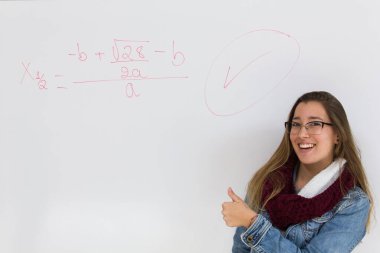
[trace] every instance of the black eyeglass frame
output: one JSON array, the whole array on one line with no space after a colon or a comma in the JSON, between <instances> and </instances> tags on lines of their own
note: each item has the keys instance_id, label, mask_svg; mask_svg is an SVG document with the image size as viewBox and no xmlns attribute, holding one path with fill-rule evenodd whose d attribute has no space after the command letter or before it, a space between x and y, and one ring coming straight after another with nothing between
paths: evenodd
<instances>
[{"instance_id":1,"label":"black eyeglass frame","mask_svg":"<svg viewBox=\"0 0 380 253\"><path fill-rule=\"evenodd\" d=\"M306 130L307 132L308 130L307 124L314 123L316 123L317 122L322 124L321 130L322 128L323 130L324 125L333 126L335 125L332 123L320 121L311 121L306 123L306 124L301 124L296 122L290 121L286 121L288 122L284 122L285 127L288 134L292 133L291 132L291 128L292 128L291 124L294 123L295 123L299 124L301 128L300 127L300 132L303 125L304 126Z\"/></svg>"}]
</instances>

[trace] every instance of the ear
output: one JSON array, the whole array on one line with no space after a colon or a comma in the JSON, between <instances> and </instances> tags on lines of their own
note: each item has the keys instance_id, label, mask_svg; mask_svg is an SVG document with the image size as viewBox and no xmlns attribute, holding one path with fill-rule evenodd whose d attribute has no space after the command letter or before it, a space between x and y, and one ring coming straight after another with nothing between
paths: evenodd
<instances>
[{"instance_id":1,"label":"ear","mask_svg":"<svg viewBox=\"0 0 380 253\"><path fill-rule=\"evenodd\" d=\"M339 137L337 133L335 137L335 142L333 143L338 144L339 142Z\"/></svg>"}]
</instances>

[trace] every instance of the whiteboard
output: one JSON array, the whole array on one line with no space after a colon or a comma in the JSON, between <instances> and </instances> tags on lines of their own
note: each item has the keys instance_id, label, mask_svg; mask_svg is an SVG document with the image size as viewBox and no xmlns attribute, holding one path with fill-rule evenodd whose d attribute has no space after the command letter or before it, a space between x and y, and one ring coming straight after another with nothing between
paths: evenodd
<instances>
[{"instance_id":1,"label":"whiteboard","mask_svg":"<svg viewBox=\"0 0 380 253\"><path fill-rule=\"evenodd\" d=\"M0 252L87 252L189 252L231 252L233 229L226 227L221 216L221 203L228 200L226 192L230 185L242 197L250 177L270 156L279 143L283 133L283 124L294 101L306 91L326 90L334 94L346 108L376 200L379 192L378 150L380 121L378 107L380 53L379 6L378 1L263 1L259 0L215 1L161 1L0 1L0 121ZM380 246L377 237L379 229L375 222L370 232L354 252L369 252Z\"/></svg>"}]
</instances>

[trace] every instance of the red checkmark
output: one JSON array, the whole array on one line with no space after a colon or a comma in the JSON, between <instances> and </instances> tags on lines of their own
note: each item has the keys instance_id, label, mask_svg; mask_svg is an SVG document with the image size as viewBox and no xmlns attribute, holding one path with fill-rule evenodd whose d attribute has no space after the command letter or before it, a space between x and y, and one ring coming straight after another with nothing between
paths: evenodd
<instances>
[{"instance_id":1,"label":"red checkmark","mask_svg":"<svg viewBox=\"0 0 380 253\"><path fill-rule=\"evenodd\" d=\"M245 70L251 65L260 59L267 55L271 53L271 50L260 55L251 61L247 64L239 71L230 79L229 78L231 67L232 66L229 66L227 72L223 87L224 87L225 90L233 81L235 79Z\"/></svg>"}]
</instances>

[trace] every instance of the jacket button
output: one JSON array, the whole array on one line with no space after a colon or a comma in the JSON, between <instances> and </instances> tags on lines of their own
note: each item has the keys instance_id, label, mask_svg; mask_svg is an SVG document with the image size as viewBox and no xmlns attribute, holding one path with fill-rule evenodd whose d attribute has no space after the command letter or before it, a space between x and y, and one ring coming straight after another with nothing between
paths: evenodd
<instances>
[{"instance_id":1,"label":"jacket button","mask_svg":"<svg viewBox=\"0 0 380 253\"><path fill-rule=\"evenodd\" d=\"M250 244L253 240L253 236L248 236L247 239L247 240Z\"/></svg>"}]
</instances>

